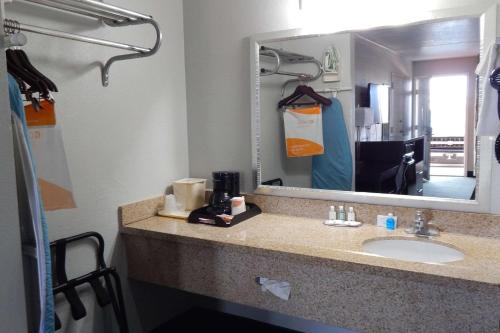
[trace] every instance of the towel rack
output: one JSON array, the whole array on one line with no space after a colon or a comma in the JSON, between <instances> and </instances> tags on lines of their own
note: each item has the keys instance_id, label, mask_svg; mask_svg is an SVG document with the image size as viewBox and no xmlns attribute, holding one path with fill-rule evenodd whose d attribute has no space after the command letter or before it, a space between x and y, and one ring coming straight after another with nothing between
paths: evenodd
<instances>
[{"instance_id":1,"label":"towel rack","mask_svg":"<svg viewBox=\"0 0 500 333\"><path fill-rule=\"evenodd\" d=\"M337 88L326 88L318 90L314 90L318 93L335 93L341 92L352 91L352 88L350 87L341 87Z\"/></svg>"},{"instance_id":2,"label":"towel rack","mask_svg":"<svg viewBox=\"0 0 500 333\"><path fill-rule=\"evenodd\" d=\"M9 35L18 33L22 31L71 40L104 46L131 51L135 53L125 54L114 56L107 60L102 69L102 82L103 86L108 86L109 82L109 71L112 64L117 61L153 56L161 46L162 34L159 26L152 16L143 14L109 4L91 0L0 0L3 2L18 2L31 3L56 9L101 20L108 26L117 27L144 24L149 24L153 26L156 34L156 40L154 45L150 48L143 47L96 38L25 24L15 20L5 19L3 23L5 33ZM11 41L9 46L13 46Z\"/></svg>"},{"instance_id":3,"label":"towel rack","mask_svg":"<svg viewBox=\"0 0 500 333\"><path fill-rule=\"evenodd\" d=\"M324 72L322 64L320 61L311 56L295 53L279 49L272 48L264 46L260 46L259 55L274 58L275 62L275 65L273 69L260 68L260 76L266 76L275 74L295 77L297 78L288 80L282 85L282 97L287 85L293 82L304 82L317 80ZM317 68L316 74L301 73L284 71L280 68L283 63L291 64L310 63L315 64Z\"/></svg>"}]
</instances>

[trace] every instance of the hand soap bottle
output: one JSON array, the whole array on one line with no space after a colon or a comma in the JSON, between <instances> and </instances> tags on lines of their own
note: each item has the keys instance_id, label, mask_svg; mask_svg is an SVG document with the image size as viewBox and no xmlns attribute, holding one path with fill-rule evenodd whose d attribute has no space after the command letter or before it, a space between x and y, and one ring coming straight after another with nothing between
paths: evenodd
<instances>
[{"instance_id":1,"label":"hand soap bottle","mask_svg":"<svg viewBox=\"0 0 500 333\"><path fill-rule=\"evenodd\" d=\"M394 218L392 213L389 213L386 220L386 229L391 231L396 229L396 222Z\"/></svg>"},{"instance_id":2,"label":"hand soap bottle","mask_svg":"<svg viewBox=\"0 0 500 333\"><path fill-rule=\"evenodd\" d=\"M347 220L351 222L355 221L356 220L355 218L355 214L353 208L354 207L349 207L349 209L347 215Z\"/></svg>"},{"instance_id":3,"label":"hand soap bottle","mask_svg":"<svg viewBox=\"0 0 500 333\"><path fill-rule=\"evenodd\" d=\"M335 206L330 206L329 216L329 220L331 221L335 221L337 218L336 209L335 211Z\"/></svg>"},{"instance_id":4,"label":"hand soap bottle","mask_svg":"<svg viewBox=\"0 0 500 333\"><path fill-rule=\"evenodd\" d=\"M344 206L339 206L339 210L337 219L341 221L345 221L346 217L345 215Z\"/></svg>"}]
</instances>

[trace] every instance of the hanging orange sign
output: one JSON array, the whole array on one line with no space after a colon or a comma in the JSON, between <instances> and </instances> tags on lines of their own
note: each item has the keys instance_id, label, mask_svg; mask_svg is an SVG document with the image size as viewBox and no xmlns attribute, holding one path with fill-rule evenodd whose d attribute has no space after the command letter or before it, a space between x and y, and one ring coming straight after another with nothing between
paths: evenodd
<instances>
[{"instance_id":1,"label":"hanging orange sign","mask_svg":"<svg viewBox=\"0 0 500 333\"><path fill-rule=\"evenodd\" d=\"M54 103L43 99L40 103L39 111L35 109L32 104L25 105L24 109L25 109L26 118L28 127L37 126L52 126L56 125L56 118L55 114Z\"/></svg>"}]
</instances>

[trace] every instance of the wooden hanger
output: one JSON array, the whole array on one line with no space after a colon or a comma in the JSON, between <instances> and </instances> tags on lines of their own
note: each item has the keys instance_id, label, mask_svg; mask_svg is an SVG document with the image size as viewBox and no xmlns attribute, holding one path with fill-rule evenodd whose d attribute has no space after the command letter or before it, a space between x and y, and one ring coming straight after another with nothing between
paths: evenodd
<instances>
[{"instance_id":1,"label":"wooden hanger","mask_svg":"<svg viewBox=\"0 0 500 333\"><path fill-rule=\"evenodd\" d=\"M295 102L302 97L306 96L312 99L319 104L326 105L328 106L332 104L331 100L323 96L316 93L311 87L304 85L299 85L291 95L279 101L278 106L280 108L291 105L296 105Z\"/></svg>"}]
</instances>

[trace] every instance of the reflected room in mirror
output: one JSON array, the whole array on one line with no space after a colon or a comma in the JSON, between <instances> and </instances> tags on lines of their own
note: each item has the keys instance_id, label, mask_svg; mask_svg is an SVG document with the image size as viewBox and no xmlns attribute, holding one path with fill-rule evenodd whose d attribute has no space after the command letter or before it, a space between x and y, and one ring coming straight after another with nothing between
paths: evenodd
<instances>
[{"instance_id":1,"label":"reflected room in mirror","mask_svg":"<svg viewBox=\"0 0 500 333\"><path fill-rule=\"evenodd\" d=\"M474 72L479 62L480 44L480 18L467 17L417 23L403 26L276 39L260 42L258 59L259 73L257 93L259 130L257 157L260 184L302 188L349 191L471 200L475 200L478 153L475 131L478 100L478 81Z\"/></svg>"}]
</instances>

